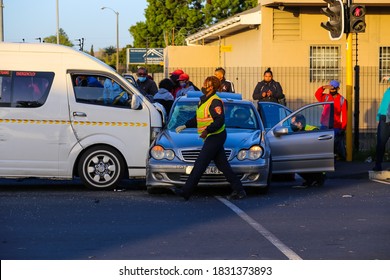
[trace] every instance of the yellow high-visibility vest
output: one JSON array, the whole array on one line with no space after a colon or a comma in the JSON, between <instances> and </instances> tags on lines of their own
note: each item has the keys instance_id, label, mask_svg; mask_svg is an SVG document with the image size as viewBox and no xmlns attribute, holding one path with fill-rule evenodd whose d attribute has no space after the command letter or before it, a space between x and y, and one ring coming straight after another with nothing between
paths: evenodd
<instances>
[{"instance_id":1,"label":"yellow high-visibility vest","mask_svg":"<svg viewBox=\"0 0 390 280\"><path fill-rule=\"evenodd\" d=\"M213 100L217 99L221 101L222 103L222 100L215 94L211 97L205 102L200 106L198 107L196 112L197 120L197 129L199 136L213 121L213 119L209 111L209 108ZM221 128L214 132L207 135L207 137L210 135L221 133L225 128L225 123Z\"/></svg>"}]
</instances>

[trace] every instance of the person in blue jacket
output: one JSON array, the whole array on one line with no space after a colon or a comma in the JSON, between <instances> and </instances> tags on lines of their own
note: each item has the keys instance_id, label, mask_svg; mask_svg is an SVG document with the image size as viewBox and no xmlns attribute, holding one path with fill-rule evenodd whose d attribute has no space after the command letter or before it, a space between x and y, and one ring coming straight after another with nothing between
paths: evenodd
<instances>
[{"instance_id":1,"label":"person in blue jacket","mask_svg":"<svg viewBox=\"0 0 390 280\"><path fill-rule=\"evenodd\" d=\"M390 96L390 86L384 93L381 103L378 110L377 116L376 118L378 122L377 133L376 156L375 165L372 171L382 171L382 164L384 156L386 144L390 136ZM386 76L387 77L383 77L382 81L390 81L390 77Z\"/></svg>"}]
</instances>

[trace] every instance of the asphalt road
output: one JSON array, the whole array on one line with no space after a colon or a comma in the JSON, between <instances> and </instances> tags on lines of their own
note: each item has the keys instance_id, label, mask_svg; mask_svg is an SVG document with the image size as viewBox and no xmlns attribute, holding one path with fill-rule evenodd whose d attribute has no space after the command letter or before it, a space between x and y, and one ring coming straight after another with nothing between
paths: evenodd
<instances>
[{"instance_id":1,"label":"asphalt road","mask_svg":"<svg viewBox=\"0 0 390 280\"><path fill-rule=\"evenodd\" d=\"M300 183L299 179L294 182L273 182L267 195L250 194L245 200L229 201L223 197L229 193L229 189L198 189L188 203L169 192L157 195L148 195L142 181L125 182L117 191L91 191L85 188L77 181L62 181L26 180L22 181L0 180L0 259L5 260L88 260L169 260L173 259L188 260L283 260L292 259L315 260L390 260L390 185L374 182L364 178L329 178L325 186L306 189L296 189L291 187Z\"/></svg>"}]
</instances>

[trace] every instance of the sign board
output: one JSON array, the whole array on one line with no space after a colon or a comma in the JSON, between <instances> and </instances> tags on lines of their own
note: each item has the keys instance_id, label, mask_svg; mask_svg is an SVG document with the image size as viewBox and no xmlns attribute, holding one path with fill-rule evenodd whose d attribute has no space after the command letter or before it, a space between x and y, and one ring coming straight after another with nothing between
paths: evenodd
<instances>
[{"instance_id":1,"label":"sign board","mask_svg":"<svg viewBox=\"0 0 390 280\"><path fill-rule=\"evenodd\" d=\"M220 48L221 52L232 52L232 45L221 45Z\"/></svg>"},{"instance_id":2,"label":"sign board","mask_svg":"<svg viewBox=\"0 0 390 280\"><path fill-rule=\"evenodd\" d=\"M164 53L163 55L164 49L162 48L128 48L127 51L128 64L158 64L163 65L164 59Z\"/></svg>"}]
</instances>

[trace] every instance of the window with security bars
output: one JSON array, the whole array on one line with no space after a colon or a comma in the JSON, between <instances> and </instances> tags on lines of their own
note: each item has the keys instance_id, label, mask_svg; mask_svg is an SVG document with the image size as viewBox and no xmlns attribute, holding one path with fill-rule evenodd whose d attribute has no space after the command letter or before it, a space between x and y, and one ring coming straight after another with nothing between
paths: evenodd
<instances>
[{"instance_id":1,"label":"window with security bars","mask_svg":"<svg viewBox=\"0 0 390 280\"><path fill-rule=\"evenodd\" d=\"M379 54L379 77L380 81L385 76L390 76L390 47L380 47Z\"/></svg>"},{"instance_id":2,"label":"window with security bars","mask_svg":"<svg viewBox=\"0 0 390 280\"><path fill-rule=\"evenodd\" d=\"M310 46L310 82L319 82L333 80L340 80L341 68L340 63L341 59L340 46Z\"/></svg>"}]
</instances>

